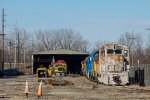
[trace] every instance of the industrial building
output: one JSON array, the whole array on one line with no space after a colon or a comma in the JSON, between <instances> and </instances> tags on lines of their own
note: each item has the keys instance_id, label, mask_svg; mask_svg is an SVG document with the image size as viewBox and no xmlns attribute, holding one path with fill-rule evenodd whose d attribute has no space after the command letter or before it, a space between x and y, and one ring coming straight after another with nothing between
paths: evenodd
<instances>
[{"instance_id":1,"label":"industrial building","mask_svg":"<svg viewBox=\"0 0 150 100\"><path fill-rule=\"evenodd\" d=\"M37 69L40 65L42 65L47 68L50 64L51 65L53 58L55 61L60 60L64 60L67 64L68 68L67 66L67 73L75 74L79 74L81 71L81 61L83 61L89 54L90 53L85 53L77 51L72 50L60 49L58 50L48 51L36 53L32 55L32 73L35 74Z\"/></svg>"}]
</instances>

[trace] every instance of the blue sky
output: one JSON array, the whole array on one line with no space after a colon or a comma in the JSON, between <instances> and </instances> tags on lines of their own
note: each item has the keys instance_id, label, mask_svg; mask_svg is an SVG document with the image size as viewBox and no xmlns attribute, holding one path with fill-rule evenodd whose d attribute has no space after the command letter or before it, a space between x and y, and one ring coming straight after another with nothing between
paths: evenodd
<instances>
[{"instance_id":1,"label":"blue sky","mask_svg":"<svg viewBox=\"0 0 150 100\"><path fill-rule=\"evenodd\" d=\"M83 37L83 38L88 40L92 43L93 43L98 40L107 41L116 41L118 37L122 34L126 32L130 32L133 30L135 31L133 32L145 34L150 33L150 32L145 30L146 28L150 28L150 0L0 0L0 9L4 8L5 9L6 19L6 31L13 30L13 27L10 25L14 25L17 20L18 29L19 28L23 28L30 32L34 32L35 30L42 29L49 29L66 28L70 28L77 32L79 32Z\"/></svg>"}]
</instances>

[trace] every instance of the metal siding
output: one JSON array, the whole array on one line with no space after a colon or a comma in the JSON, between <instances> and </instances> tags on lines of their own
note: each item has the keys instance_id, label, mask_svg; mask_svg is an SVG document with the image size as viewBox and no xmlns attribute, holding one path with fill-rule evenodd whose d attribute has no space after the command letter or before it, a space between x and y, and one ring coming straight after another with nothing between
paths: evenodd
<instances>
[{"instance_id":1,"label":"metal siding","mask_svg":"<svg viewBox=\"0 0 150 100\"><path fill-rule=\"evenodd\" d=\"M130 84L137 84L141 86L150 86L150 64L144 64L142 65L138 65L131 68L130 67L129 76L130 74L129 78Z\"/></svg>"}]
</instances>

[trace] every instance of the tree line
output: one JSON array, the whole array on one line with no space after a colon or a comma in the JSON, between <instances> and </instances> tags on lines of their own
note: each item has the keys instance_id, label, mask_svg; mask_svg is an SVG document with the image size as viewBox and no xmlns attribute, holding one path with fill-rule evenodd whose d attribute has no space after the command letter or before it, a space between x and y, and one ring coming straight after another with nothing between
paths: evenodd
<instances>
[{"instance_id":1,"label":"tree line","mask_svg":"<svg viewBox=\"0 0 150 100\"><path fill-rule=\"evenodd\" d=\"M35 33L30 33L23 29L17 29L16 33L9 33L5 38L5 63L14 62L15 56L16 55L17 55L16 58L21 63L27 62L31 62L31 54L37 53L37 52L54 50L63 49L76 50L74 51L88 52L87 49L88 51L89 42L82 37L79 33L80 32L76 32L71 29L57 29L51 30L53 29L47 30L40 30L33 32ZM16 53L15 55L15 51L16 49Z\"/></svg>"},{"instance_id":2,"label":"tree line","mask_svg":"<svg viewBox=\"0 0 150 100\"><path fill-rule=\"evenodd\" d=\"M5 36L5 62L9 63L10 62L14 62L15 52L15 47L16 49L16 55L19 55L19 59L18 59L20 63L29 62L27 63L31 62L31 54L38 52L45 51L55 50L60 49L66 49L79 51L84 52L90 52L96 49L99 49L100 46L106 43L108 43L108 41L99 41L101 40L96 41L93 48L90 48L90 42L82 37L79 32L74 31L71 29L58 29L40 30L36 31L33 33L27 32L26 30L22 29L17 29L16 33L10 33ZM139 33L127 32L122 34L121 34L117 41L116 42L120 44L124 44L129 48L130 52L131 64L133 61L133 65L137 65L139 61L139 64L146 64L150 63L150 34L146 36L148 41L144 41L143 36ZM93 49L90 51L88 50Z\"/></svg>"},{"instance_id":3,"label":"tree line","mask_svg":"<svg viewBox=\"0 0 150 100\"><path fill-rule=\"evenodd\" d=\"M117 41L115 42L117 43L126 45L129 49L130 53L129 52L130 56L130 63L132 67L132 65L135 66L133 65L144 64L149 64L150 62L150 34L147 34L147 39L143 37L141 33L127 32L122 34L121 34ZM107 41L99 41L101 40L95 42L95 48L93 49L97 49L102 45L106 43L111 43Z\"/></svg>"}]
</instances>

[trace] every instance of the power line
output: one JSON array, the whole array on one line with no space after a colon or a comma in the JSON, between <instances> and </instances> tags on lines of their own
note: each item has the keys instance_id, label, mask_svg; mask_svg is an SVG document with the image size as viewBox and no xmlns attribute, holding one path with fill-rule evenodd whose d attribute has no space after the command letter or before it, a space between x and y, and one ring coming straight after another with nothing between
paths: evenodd
<instances>
[{"instance_id":1,"label":"power line","mask_svg":"<svg viewBox=\"0 0 150 100\"><path fill-rule=\"evenodd\" d=\"M146 30L150 30L149 28L146 28Z\"/></svg>"}]
</instances>

